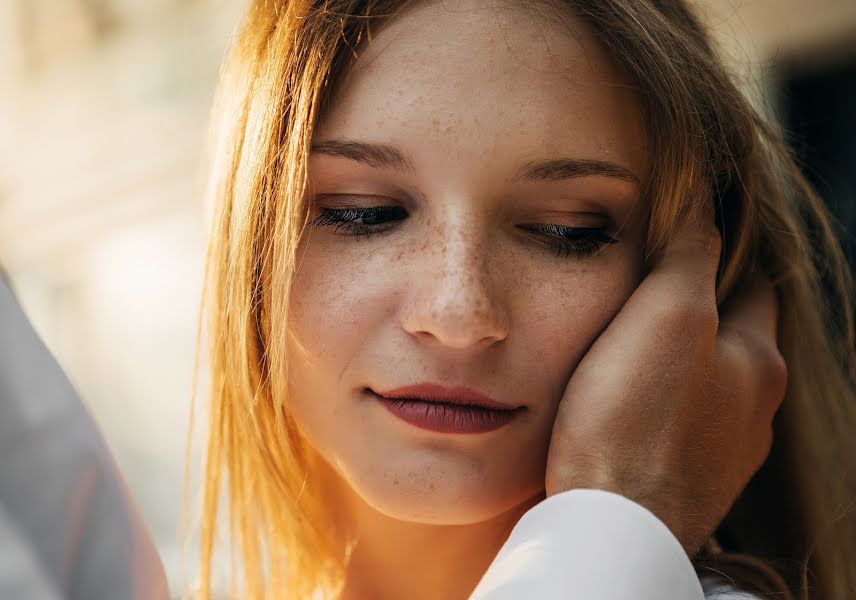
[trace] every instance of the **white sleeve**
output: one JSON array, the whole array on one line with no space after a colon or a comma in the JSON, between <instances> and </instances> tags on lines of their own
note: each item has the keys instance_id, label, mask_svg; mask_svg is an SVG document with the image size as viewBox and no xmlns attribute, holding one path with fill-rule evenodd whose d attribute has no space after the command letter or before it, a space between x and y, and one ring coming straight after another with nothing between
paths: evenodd
<instances>
[{"instance_id":1,"label":"white sleeve","mask_svg":"<svg viewBox=\"0 0 856 600\"><path fill-rule=\"evenodd\" d=\"M747 591L742 590L720 580L709 580L707 581L703 578L701 582L704 592L706 600L763 600L760 597Z\"/></svg>"},{"instance_id":2,"label":"white sleeve","mask_svg":"<svg viewBox=\"0 0 856 600\"><path fill-rule=\"evenodd\" d=\"M120 599L135 600L165 600L170 596L161 560L107 445L62 369L36 334L0 273L0 538L0 598L42 599L59 595L66 600Z\"/></svg>"},{"instance_id":3,"label":"white sleeve","mask_svg":"<svg viewBox=\"0 0 856 600\"><path fill-rule=\"evenodd\" d=\"M593 489L574 489L550 496L526 512L516 525L471 595L469 600L561 600L596 598L600 600L705 600L703 590L689 558L677 539L662 521L644 507L616 493Z\"/></svg>"},{"instance_id":4,"label":"white sleeve","mask_svg":"<svg viewBox=\"0 0 856 600\"><path fill-rule=\"evenodd\" d=\"M0 504L0 598L13 598L17 600L61 600L62 596L59 591L53 584L51 579L44 571L42 564L30 542Z\"/></svg>"}]
</instances>

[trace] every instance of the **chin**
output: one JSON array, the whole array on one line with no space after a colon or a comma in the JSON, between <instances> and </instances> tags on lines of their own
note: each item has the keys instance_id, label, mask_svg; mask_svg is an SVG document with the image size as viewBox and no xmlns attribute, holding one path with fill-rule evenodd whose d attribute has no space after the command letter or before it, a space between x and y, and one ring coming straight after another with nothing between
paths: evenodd
<instances>
[{"instance_id":1,"label":"chin","mask_svg":"<svg viewBox=\"0 0 856 600\"><path fill-rule=\"evenodd\" d=\"M351 483L353 490L368 506L390 518L405 521L436 525L467 525L486 521L498 517L543 491L543 484L511 486L506 483L493 485L473 481L457 483L442 474L437 477L408 475L384 475L380 481L366 481Z\"/></svg>"}]
</instances>

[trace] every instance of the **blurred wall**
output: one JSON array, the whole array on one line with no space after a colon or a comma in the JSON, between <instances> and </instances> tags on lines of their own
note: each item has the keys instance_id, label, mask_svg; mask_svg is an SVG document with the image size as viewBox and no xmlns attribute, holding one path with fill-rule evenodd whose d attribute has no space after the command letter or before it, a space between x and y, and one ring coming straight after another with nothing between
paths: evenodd
<instances>
[{"instance_id":1,"label":"blurred wall","mask_svg":"<svg viewBox=\"0 0 856 600\"><path fill-rule=\"evenodd\" d=\"M0 258L35 325L67 371L101 425L159 546L175 594L184 589L179 528L182 475L203 249L200 157L206 120L222 52L245 2L222 0L3 0L0 4ZM760 98L774 93L771 67L787 57L809 68L856 54L856 4L853 0L697 0L701 9L746 89Z\"/></svg>"},{"instance_id":2,"label":"blurred wall","mask_svg":"<svg viewBox=\"0 0 856 600\"><path fill-rule=\"evenodd\" d=\"M63 365L103 429L156 540L175 592L183 588L179 527L184 457L203 253L200 157L211 99L222 54L243 4L224 0L3 0L0 4L0 258L34 324Z\"/></svg>"}]
</instances>

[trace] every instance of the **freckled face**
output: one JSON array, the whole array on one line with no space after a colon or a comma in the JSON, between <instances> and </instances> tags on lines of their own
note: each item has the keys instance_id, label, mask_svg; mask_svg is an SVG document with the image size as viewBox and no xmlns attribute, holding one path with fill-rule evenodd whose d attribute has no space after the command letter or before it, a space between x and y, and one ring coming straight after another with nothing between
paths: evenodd
<instances>
[{"instance_id":1,"label":"freckled face","mask_svg":"<svg viewBox=\"0 0 856 600\"><path fill-rule=\"evenodd\" d=\"M569 19L567 28L520 10L446 1L421 4L390 22L358 59L315 134L316 147L309 164L315 222L298 247L302 261L293 287L291 328L310 353L292 365L291 386L295 415L304 434L356 496L390 517L429 523L462 524L490 519L541 492L552 425L568 379L588 347L620 308L643 275L642 246L646 210L633 177L644 180L647 167L641 111L628 80L580 20ZM431 433L394 418L365 388L383 391L423 381L471 387L503 403L525 407L514 421L495 431L477 434ZM396 148L399 162L366 164L345 140Z\"/></svg>"}]
</instances>

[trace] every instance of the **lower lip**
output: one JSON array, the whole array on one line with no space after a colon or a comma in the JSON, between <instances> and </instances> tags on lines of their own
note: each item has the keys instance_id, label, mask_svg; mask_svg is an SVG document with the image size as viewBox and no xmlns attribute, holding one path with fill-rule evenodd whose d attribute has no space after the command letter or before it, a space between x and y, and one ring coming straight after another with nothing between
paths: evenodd
<instances>
[{"instance_id":1,"label":"lower lip","mask_svg":"<svg viewBox=\"0 0 856 600\"><path fill-rule=\"evenodd\" d=\"M405 422L420 428L436 432L457 434L478 433L484 433L498 429L512 421L519 413L521 409L507 410L496 410L462 407L446 404L388 398L382 397L371 392L388 411Z\"/></svg>"}]
</instances>

